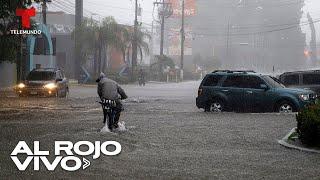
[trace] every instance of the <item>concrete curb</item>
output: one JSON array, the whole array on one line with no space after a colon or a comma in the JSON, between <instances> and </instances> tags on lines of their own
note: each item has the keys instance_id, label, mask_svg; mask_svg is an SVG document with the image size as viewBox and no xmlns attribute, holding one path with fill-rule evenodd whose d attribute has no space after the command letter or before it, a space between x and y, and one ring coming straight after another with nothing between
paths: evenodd
<instances>
[{"instance_id":1,"label":"concrete curb","mask_svg":"<svg viewBox=\"0 0 320 180\"><path fill-rule=\"evenodd\" d=\"M305 152L314 153L320 154L320 150L313 149L311 148L307 148L294 145L287 143L288 139L292 133L294 133L296 130L296 128L293 128L283 139L279 140L278 141L279 144L287 148L292 149L293 149Z\"/></svg>"}]
</instances>

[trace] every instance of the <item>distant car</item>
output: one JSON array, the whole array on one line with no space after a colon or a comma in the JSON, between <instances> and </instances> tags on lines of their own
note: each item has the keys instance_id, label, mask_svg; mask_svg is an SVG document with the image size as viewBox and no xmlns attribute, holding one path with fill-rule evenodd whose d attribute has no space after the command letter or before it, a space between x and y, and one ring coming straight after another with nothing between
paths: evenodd
<instances>
[{"instance_id":1,"label":"distant car","mask_svg":"<svg viewBox=\"0 0 320 180\"><path fill-rule=\"evenodd\" d=\"M304 89L308 89L312 90L317 93L318 97L320 96L320 70L314 70L312 71L301 71L291 72L287 72L281 75L280 76L279 78L282 83L288 87L291 87Z\"/></svg>"},{"instance_id":2,"label":"distant car","mask_svg":"<svg viewBox=\"0 0 320 180\"><path fill-rule=\"evenodd\" d=\"M310 90L287 88L272 77L268 75L259 74L252 71L227 71L216 71L206 75L200 85L198 92L198 96L196 100L196 104L198 108L202 108L206 111L220 112L223 111L234 111L241 112L239 111L260 112L279 112L286 113L298 111L310 104L315 104L316 94Z\"/></svg>"},{"instance_id":3,"label":"distant car","mask_svg":"<svg viewBox=\"0 0 320 180\"><path fill-rule=\"evenodd\" d=\"M20 96L28 96L32 95L47 96L64 97L68 97L67 96L69 92L68 80L66 78L64 74L61 70L52 68L46 68L42 69L35 69L30 72L27 76L26 81L23 82L17 85L15 88L16 93Z\"/></svg>"}]
</instances>

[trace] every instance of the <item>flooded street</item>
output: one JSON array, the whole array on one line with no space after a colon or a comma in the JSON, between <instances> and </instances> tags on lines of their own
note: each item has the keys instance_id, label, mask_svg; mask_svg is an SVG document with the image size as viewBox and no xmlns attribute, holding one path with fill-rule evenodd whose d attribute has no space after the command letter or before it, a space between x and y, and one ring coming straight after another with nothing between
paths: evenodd
<instances>
[{"instance_id":1,"label":"flooded street","mask_svg":"<svg viewBox=\"0 0 320 180\"><path fill-rule=\"evenodd\" d=\"M277 143L291 128L296 126L295 114L282 115L276 114L205 113L195 107L195 99L199 82L186 82L178 84L148 84L145 88L132 85L123 86L129 97L124 103L125 109L119 121L124 121L128 131L119 133L100 133L99 130L103 127L101 107L97 102L96 86L71 86L69 99L41 98L0 98L0 126L1 151L0 179L38 179L59 178L84 179L88 178L107 179L123 178L128 179L166 179L171 178L194 179L263 179L308 179L320 176L320 155L312 154L286 149ZM54 151L54 144L56 140L63 141L118 141L122 146L122 153L117 156L102 156L94 161L89 155L91 166L84 170L80 170L70 173L59 168L51 173L41 166L40 171L33 171L33 166L29 166L26 171L19 172L10 158L10 154L19 141L25 141L32 147L33 141L40 141L41 149Z\"/></svg>"}]
</instances>

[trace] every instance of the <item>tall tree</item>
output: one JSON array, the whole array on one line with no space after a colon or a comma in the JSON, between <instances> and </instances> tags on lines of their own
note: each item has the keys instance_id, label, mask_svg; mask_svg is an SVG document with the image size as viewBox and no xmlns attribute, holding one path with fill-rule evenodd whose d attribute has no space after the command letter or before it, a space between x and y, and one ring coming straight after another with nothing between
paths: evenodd
<instances>
[{"instance_id":1,"label":"tall tree","mask_svg":"<svg viewBox=\"0 0 320 180\"><path fill-rule=\"evenodd\" d=\"M139 50L140 54L140 64L142 64L143 58L143 54L146 53L144 54L148 54L150 53L149 46L149 42L151 38L151 35L145 32L143 32L139 27L137 34L137 46Z\"/></svg>"},{"instance_id":2,"label":"tall tree","mask_svg":"<svg viewBox=\"0 0 320 180\"><path fill-rule=\"evenodd\" d=\"M0 55L0 62L7 61L11 62L15 62L16 61L18 52L20 51L21 43L23 37L18 35L11 35L10 32L11 29L21 29L21 18L17 17L15 14L16 9L19 8L25 8L32 3L28 0L1 0L0 3L1 4L0 9L0 50L1 48Z\"/></svg>"},{"instance_id":3,"label":"tall tree","mask_svg":"<svg viewBox=\"0 0 320 180\"><path fill-rule=\"evenodd\" d=\"M107 71L107 65L110 59L110 55L113 48L122 52L125 61L127 55L129 58L129 52L132 47L134 35L131 29L127 26L121 25L117 23L113 17L107 17L103 19L101 24L99 25L93 21L85 20L82 25L75 29L73 33L73 37L75 34L79 35L79 40L75 47L80 49L82 61L81 59L82 64L86 58L90 54L94 54L95 58L95 75L101 71ZM138 49L140 53L141 62L143 59L143 55L149 53L148 41L146 40L150 39L150 35L140 30L140 27L137 33L137 41Z\"/></svg>"},{"instance_id":4,"label":"tall tree","mask_svg":"<svg viewBox=\"0 0 320 180\"><path fill-rule=\"evenodd\" d=\"M107 67L108 57L109 59L108 55L110 54L111 48L115 48L121 50L123 46L122 35L123 28L117 23L113 17L107 17L103 19L102 24L99 30L99 35L100 35L99 39L101 40L102 44L102 45L106 51L106 58L103 60L100 59L101 62L102 60L102 71L105 71Z\"/></svg>"},{"instance_id":5,"label":"tall tree","mask_svg":"<svg viewBox=\"0 0 320 180\"><path fill-rule=\"evenodd\" d=\"M84 20L81 26L80 26L73 31L73 37L75 34L79 35L78 42L75 47L80 49L82 61L81 59L82 64L88 55L94 55L95 62L94 65L94 72L96 76L100 71L106 71L111 49L114 48L123 51L125 40L126 31L124 27L118 24L113 17L105 17L100 25L95 22L91 20Z\"/></svg>"},{"instance_id":6,"label":"tall tree","mask_svg":"<svg viewBox=\"0 0 320 180\"><path fill-rule=\"evenodd\" d=\"M78 37L78 39L75 49L76 47L79 51L77 52L81 52L81 56L80 63L83 64L87 56L88 58L88 55L94 54L96 46L96 42L98 38L97 36L97 32L99 28L97 24L93 20L84 20L81 25L76 28L75 29L72 34L72 37L75 38L76 33Z\"/></svg>"},{"instance_id":7,"label":"tall tree","mask_svg":"<svg viewBox=\"0 0 320 180\"><path fill-rule=\"evenodd\" d=\"M141 30L141 27L138 27L136 37L137 47L139 51L140 59L140 64L142 63L144 54L148 54L150 53L149 46L149 40L151 39L151 35ZM124 43L122 43L126 46L123 48L125 51L129 51L132 47L134 42L134 32L130 29L127 28L125 34L124 39Z\"/></svg>"}]
</instances>

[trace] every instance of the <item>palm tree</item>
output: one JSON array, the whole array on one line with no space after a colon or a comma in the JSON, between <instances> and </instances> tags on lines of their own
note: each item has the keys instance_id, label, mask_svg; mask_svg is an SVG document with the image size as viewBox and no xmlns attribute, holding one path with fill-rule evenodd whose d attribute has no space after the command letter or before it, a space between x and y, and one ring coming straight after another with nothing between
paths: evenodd
<instances>
[{"instance_id":1,"label":"palm tree","mask_svg":"<svg viewBox=\"0 0 320 180\"><path fill-rule=\"evenodd\" d=\"M86 54L94 54L95 57L94 70L95 75L101 71L106 71L108 61L111 49L114 48L120 50L123 54L124 61L127 55L128 56L134 40L134 32L128 26L120 25L117 23L113 17L107 17L102 20L101 26L91 21L86 21L79 27L75 29L74 34L79 35L78 40L79 38L76 48L80 48L82 53L82 59L85 59ZM149 48L147 40L151 38L150 35L142 31L138 28L136 39L140 57L140 63L142 63L144 53L147 54L149 53Z\"/></svg>"},{"instance_id":2,"label":"palm tree","mask_svg":"<svg viewBox=\"0 0 320 180\"><path fill-rule=\"evenodd\" d=\"M150 41L151 37L151 35L145 32L141 31L140 27L139 29L138 27L137 38L137 46L139 50L140 54L140 64L142 64L143 58L143 52L147 54L151 53L150 52L149 48L149 44L146 40Z\"/></svg>"},{"instance_id":3,"label":"palm tree","mask_svg":"<svg viewBox=\"0 0 320 180\"><path fill-rule=\"evenodd\" d=\"M116 22L113 17L106 17L108 18L104 18L104 19L101 26L99 30L99 38L102 44L102 47L105 49L106 53L106 57L104 61L102 63L102 70L105 71L108 60L108 56L111 49L112 48L114 48L122 50L125 45L125 41L121 39L123 39L122 35L126 32L123 27Z\"/></svg>"},{"instance_id":4,"label":"palm tree","mask_svg":"<svg viewBox=\"0 0 320 180\"><path fill-rule=\"evenodd\" d=\"M149 49L149 44L147 40L150 40L151 38L150 34L147 33L141 30L141 28L138 28L137 30L136 39L137 43L137 47L139 51L140 59L140 64L142 63L143 59L143 54L149 54L150 50ZM121 49L123 53L124 58L126 57L124 56L129 56L129 52L133 45L134 39L134 32L133 30L128 28L124 28L122 32L124 33L122 34L123 40L122 47Z\"/></svg>"},{"instance_id":5,"label":"palm tree","mask_svg":"<svg viewBox=\"0 0 320 180\"><path fill-rule=\"evenodd\" d=\"M77 36L76 46L75 48L79 50L76 52L81 52L81 54L80 64L82 64L86 57L90 54L94 53L95 49L96 37L97 24L95 23L91 20L84 20L80 26L76 27L72 34L72 36L74 39L76 34Z\"/></svg>"}]
</instances>

